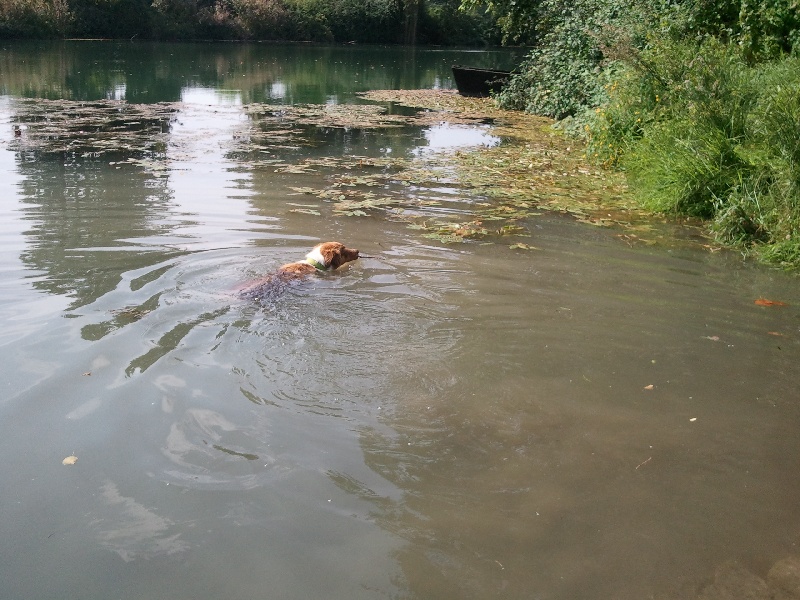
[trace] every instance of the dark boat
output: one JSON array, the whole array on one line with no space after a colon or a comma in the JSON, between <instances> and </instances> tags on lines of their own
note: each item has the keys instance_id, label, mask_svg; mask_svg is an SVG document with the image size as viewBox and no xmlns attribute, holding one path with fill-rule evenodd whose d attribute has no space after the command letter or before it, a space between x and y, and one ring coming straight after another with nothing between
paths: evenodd
<instances>
[{"instance_id":1,"label":"dark boat","mask_svg":"<svg viewBox=\"0 0 800 600\"><path fill-rule=\"evenodd\" d=\"M505 85L510 78L511 72L501 70L466 67L454 65L452 68L453 76L460 95L467 96L488 96L493 92L499 92L503 85Z\"/></svg>"}]
</instances>

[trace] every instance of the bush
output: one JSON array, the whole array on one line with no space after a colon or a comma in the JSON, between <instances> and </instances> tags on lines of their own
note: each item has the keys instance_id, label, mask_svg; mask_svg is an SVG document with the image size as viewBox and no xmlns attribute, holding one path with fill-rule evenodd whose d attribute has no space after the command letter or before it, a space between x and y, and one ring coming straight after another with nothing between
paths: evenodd
<instances>
[{"instance_id":1,"label":"bush","mask_svg":"<svg viewBox=\"0 0 800 600\"><path fill-rule=\"evenodd\" d=\"M761 92L747 123L748 134L765 152L756 154L760 163L780 172L783 176L795 189L800 188L800 58L792 58L777 63L765 65L755 70L758 74L755 84Z\"/></svg>"},{"instance_id":2,"label":"bush","mask_svg":"<svg viewBox=\"0 0 800 600\"><path fill-rule=\"evenodd\" d=\"M287 10L279 0L227 0L226 4L230 7L230 11L234 16L234 26L238 33L237 38L242 39L249 39L272 40L290 39L293 32L292 18Z\"/></svg>"},{"instance_id":3,"label":"bush","mask_svg":"<svg viewBox=\"0 0 800 600\"><path fill-rule=\"evenodd\" d=\"M459 9L459 2L455 0L427 1L424 6L425 10L420 21L420 30L417 41L428 44L470 46L491 44L500 45L500 33L488 15L479 13L475 10Z\"/></svg>"},{"instance_id":4,"label":"bush","mask_svg":"<svg viewBox=\"0 0 800 600\"><path fill-rule=\"evenodd\" d=\"M754 61L779 57L788 54L796 56L800 53L800 11L796 0L741 0L738 40L749 60Z\"/></svg>"},{"instance_id":5,"label":"bush","mask_svg":"<svg viewBox=\"0 0 800 600\"><path fill-rule=\"evenodd\" d=\"M458 9L460 0L309 0L0 0L0 37L49 38L67 35L84 37L158 39L243 39L333 42L399 43L416 39L426 43L477 45L496 38L496 29L488 15Z\"/></svg>"},{"instance_id":6,"label":"bush","mask_svg":"<svg viewBox=\"0 0 800 600\"><path fill-rule=\"evenodd\" d=\"M70 25L72 17L66 0L0 0L0 38L14 38L18 37L31 38L39 37L43 38L63 35Z\"/></svg>"},{"instance_id":7,"label":"bush","mask_svg":"<svg viewBox=\"0 0 800 600\"><path fill-rule=\"evenodd\" d=\"M536 46L518 68L518 72L498 95L498 101L504 108L520 110L561 119L576 112L582 107L590 103L598 90L596 82L601 55L583 22L591 2L584 0L576 3L573 8L559 7L556 2L546 2L544 10L552 12L553 27L543 35Z\"/></svg>"},{"instance_id":8,"label":"bush","mask_svg":"<svg viewBox=\"0 0 800 600\"><path fill-rule=\"evenodd\" d=\"M334 40L341 42L356 41L370 43L390 43L403 41L403 18L402 3L398 0L292 0L290 5L294 11L309 15L315 15L318 22L323 23L330 32Z\"/></svg>"},{"instance_id":9,"label":"bush","mask_svg":"<svg viewBox=\"0 0 800 600\"><path fill-rule=\"evenodd\" d=\"M120 39L133 37L146 38L151 38L151 18L154 14L150 0L70 0L70 8L74 17L69 35Z\"/></svg>"},{"instance_id":10,"label":"bush","mask_svg":"<svg viewBox=\"0 0 800 600\"><path fill-rule=\"evenodd\" d=\"M644 19L645 9L634 0L578 0L568 4L555 0L544 0L541 4L537 43L510 82L498 96L501 106L560 119L577 114L604 101L605 95L603 90L604 66L622 56L629 56L639 34L639 22Z\"/></svg>"},{"instance_id":11,"label":"bush","mask_svg":"<svg viewBox=\"0 0 800 600\"><path fill-rule=\"evenodd\" d=\"M644 77L629 67L616 65L614 69L609 69L604 87L606 102L593 110L584 112L580 117L587 142L586 154L590 159L607 167L617 167L621 159L643 135L644 130L655 122L662 106L663 86L654 84L653 80Z\"/></svg>"},{"instance_id":12,"label":"bush","mask_svg":"<svg viewBox=\"0 0 800 600\"><path fill-rule=\"evenodd\" d=\"M754 84L760 92L759 96L747 121L747 137L745 146L748 158L753 165L755 175L748 184L752 192L746 203L738 200L745 195L738 189L732 194L729 203L740 202L748 217L762 223L766 235L764 239L740 240L739 245L749 245L753 242L761 242L755 249L769 261L800 265L800 58L792 58L775 63L766 63L752 69ZM718 235L729 238L733 236L727 229L719 224L716 228Z\"/></svg>"},{"instance_id":13,"label":"bush","mask_svg":"<svg viewBox=\"0 0 800 600\"><path fill-rule=\"evenodd\" d=\"M592 112L586 123L589 157L624 169L643 205L650 210L709 218L712 230L720 241L756 252L779 263L798 259L800 213L800 58L750 65L743 50L708 37L701 43L663 38L642 51L635 62L609 72L606 103Z\"/></svg>"},{"instance_id":14,"label":"bush","mask_svg":"<svg viewBox=\"0 0 800 600\"><path fill-rule=\"evenodd\" d=\"M200 8L195 0L153 0L152 5L153 13L152 26L153 36L159 39L186 39L194 37L197 31L198 20L197 16Z\"/></svg>"}]
</instances>

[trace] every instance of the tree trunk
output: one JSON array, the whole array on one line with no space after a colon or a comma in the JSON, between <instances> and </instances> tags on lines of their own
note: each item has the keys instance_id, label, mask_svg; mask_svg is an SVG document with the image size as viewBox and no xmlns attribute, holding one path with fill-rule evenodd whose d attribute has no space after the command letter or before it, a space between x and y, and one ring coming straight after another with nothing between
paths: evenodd
<instances>
[{"instance_id":1,"label":"tree trunk","mask_svg":"<svg viewBox=\"0 0 800 600\"><path fill-rule=\"evenodd\" d=\"M422 4L422 0L404 0L405 25L404 38L404 43L407 45L412 46L416 44L416 40L419 17L420 10Z\"/></svg>"}]
</instances>

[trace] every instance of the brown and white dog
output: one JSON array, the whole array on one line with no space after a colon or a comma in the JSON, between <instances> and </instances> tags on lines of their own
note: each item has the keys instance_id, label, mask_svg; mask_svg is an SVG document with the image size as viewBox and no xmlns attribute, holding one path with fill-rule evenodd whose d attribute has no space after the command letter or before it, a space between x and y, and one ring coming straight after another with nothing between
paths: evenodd
<instances>
[{"instance_id":1,"label":"brown and white dog","mask_svg":"<svg viewBox=\"0 0 800 600\"><path fill-rule=\"evenodd\" d=\"M303 261L285 264L278 269L278 274L300 277L319 271L323 272L336 270L343 265L359 258L359 249L350 249L338 242L324 242L316 246L308 253Z\"/></svg>"},{"instance_id":2,"label":"brown and white dog","mask_svg":"<svg viewBox=\"0 0 800 600\"><path fill-rule=\"evenodd\" d=\"M334 271L343 265L359 258L359 250L349 248L338 242L332 241L318 244L308 253L303 261L289 263L282 266L275 272L264 278L247 284L240 292L243 296L257 299L274 295L284 285L291 281L301 279L315 273Z\"/></svg>"}]
</instances>

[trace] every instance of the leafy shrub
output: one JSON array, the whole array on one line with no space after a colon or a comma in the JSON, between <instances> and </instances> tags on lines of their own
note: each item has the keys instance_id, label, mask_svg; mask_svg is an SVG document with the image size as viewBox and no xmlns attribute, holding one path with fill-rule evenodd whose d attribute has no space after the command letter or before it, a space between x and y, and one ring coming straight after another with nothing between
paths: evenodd
<instances>
[{"instance_id":1,"label":"leafy shrub","mask_svg":"<svg viewBox=\"0 0 800 600\"><path fill-rule=\"evenodd\" d=\"M762 242L757 248L758 252L768 260L800 266L800 58L792 58L774 63L766 63L752 68L754 84L760 93L747 121L745 148L748 158L754 166L754 176L748 184L753 191L748 202L742 202L742 210L752 219L758 218L767 234L765 239L742 240L738 243L745 245L755 242ZM718 235L731 237L729 231L720 225L715 227ZM738 189L731 196L729 203L737 202L744 194Z\"/></svg>"},{"instance_id":2,"label":"leafy shrub","mask_svg":"<svg viewBox=\"0 0 800 600\"><path fill-rule=\"evenodd\" d=\"M474 9L459 9L460 2L455 0L426 1L420 21L420 31L417 37L420 42L428 44L469 46L491 44L500 45L500 33L487 13L481 13Z\"/></svg>"},{"instance_id":3,"label":"leafy shrub","mask_svg":"<svg viewBox=\"0 0 800 600\"><path fill-rule=\"evenodd\" d=\"M586 154L590 159L607 167L617 167L621 159L643 135L644 130L655 121L663 105L661 101L664 93L662 85L653 79L641 76L641 73L625 65L617 65L606 71L606 79L603 88L607 99L599 106L580 115L580 120L584 123L583 132L587 142Z\"/></svg>"},{"instance_id":4,"label":"leafy shrub","mask_svg":"<svg viewBox=\"0 0 800 600\"><path fill-rule=\"evenodd\" d=\"M527 57L516 74L497 97L501 106L561 119L574 114L585 106L595 104L602 89L598 77L600 70L600 53L585 33L580 31L573 31L563 36L554 31L552 42L545 48L536 48Z\"/></svg>"},{"instance_id":5,"label":"leafy shrub","mask_svg":"<svg viewBox=\"0 0 800 600\"><path fill-rule=\"evenodd\" d=\"M586 108L596 106L605 99L603 87L603 71L604 61L617 59L617 55L628 55L638 33L637 22L643 18L643 9L633 0L578 0L568 4L555 0L544 0L539 6L536 44L514 76L498 97L500 104L506 108L517 109L560 119L577 114Z\"/></svg>"},{"instance_id":6,"label":"leafy shrub","mask_svg":"<svg viewBox=\"0 0 800 600\"><path fill-rule=\"evenodd\" d=\"M147 38L151 37L151 18L154 13L151 7L150 0L70 0L70 8L73 15L72 28L69 33L73 35L112 38L129 38L134 37Z\"/></svg>"},{"instance_id":7,"label":"leafy shrub","mask_svg":"<svg viewBox=\"0 0 800 600\"><path fill-rule=\"evenodd\" d=\"M643 205L650 210L710 218L712 232L724 243L750 249L778 262L796 261L800 254L800 93L800 57L749 66L744 52L738 47L707 37L702 43L664 39L643 49L635 61L609 72L605 102L585 120L590 157L625 170Z\"/></svg>"},{"instance_id":8,"label":"leafy shrub","mask_svg":"<svg viewBox=\"0 0 800 600\"><path fill-rule=\"evenodd\" d=\"M66 0L0 0L0 38L29 37L48 37L62 35L68 28L72 17Z\"/></svg>"},{"instance_id":9,"label":"leafy shrub","mask_svg":"<svg viewBox=\"0 0 800 600\"><path fill-rule=\"evenodd\" d=\"M758 74L755 84L760 91L758 99L748 120L747 126L748 134L765 151L759 154L762 163L780 171L786 179L796 188L800 188L800 58L792 58L777 63L765 65L755 70Z\"/></svg>"},{"instance_id":10,"label":"leafy shrub","mask_svg":"<svg viewBox=\"0 0 800 600\"><path fill-rule=\"evenodd\" d=\"M296 0L0 0L0 37L46 38L67 35L111 38L202 39L243 39L395 43L414 38L427 43L477 45L497 37L494 24L487 15L457 10L461 0Z\"/></svg>"},{"instance_id":11,"label":"leafy shrub","mask_svg":"<svg viewBox=\"0 0 800 600\"><path fill-rule=\"evenodd\" d=\"M398 42L402 40L403 32L403 18L402 3L398 0L292 0L291 5L295 11L301 11L305 14L316 15L319 22L324 23L336 41L346 42L351 41L382 43Z\"/></svg>"},{"instance_id":12,"label":"leafy shrub","mask_svg":"<svg viewBox=\"0 0 800 600\"><path fill-rule=\"evenodd\" d=\"M153 15L152 24L154 37L161 39L183 39L195 37L198 20L198 13L200 8L195 0L153 0L152 5Z\"/></svg>"},{"instance_id":13,"label":"leafy shrub","mask_svg":"<svg viewBox=\"0 0 800 600\"><path fill-rule=\"evenodd\" d=\"M766 58L775 58L785 54L792 54L796 56L800 53L800 8L796 0L741 0L738 41L751 61Z\"/></svg>"},{"instance_id":14,"label":"leafy shrub","mask_svg":"<svg viewBox=\"0 0 800 600\"><path fill-rule=\"evenodd\" d=\"M238 32L237 38L271 40L290 39L293 32L292 19L283 4L278 0L226 0L234 16L234 24Z\"/></svg>"},{"instance_id":15,"label":"leafy shrub","mask_svg":"<svg viewBox=\"0 0 800 600\"><path fill-rule=\"evenodd\" d=\"M539 36L542 17L545 12L542 0L461 0L460 5L463 12L473 12L482 10L495 21L502 43L507 44L534 45Z\"/></svg>"}]
</instances>

